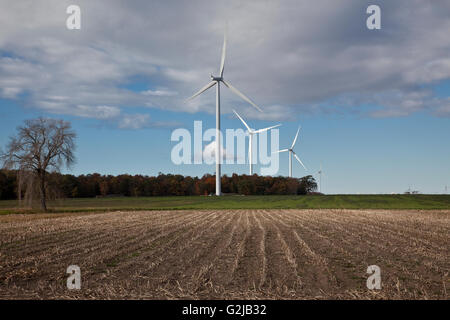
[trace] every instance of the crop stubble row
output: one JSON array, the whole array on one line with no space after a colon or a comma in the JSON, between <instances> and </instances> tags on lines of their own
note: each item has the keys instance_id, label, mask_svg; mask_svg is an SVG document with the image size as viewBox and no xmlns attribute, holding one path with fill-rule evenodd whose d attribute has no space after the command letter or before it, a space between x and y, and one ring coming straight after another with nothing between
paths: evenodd
<instances>
[{"instance_id":1,"label":"crop stubble row","mask_svg":"<svg viewBox=\"0 0 450 320\"><path fill-rule=\"evenodd\" d=\"M328 210L221 210L215 211L189 211L119 212L92 214L48 215L28 215L0 217L0 294L2 298L280 298L292 299L319 298L446 298L449 282L449 249L450 211ZM65 285L67 265L79 265L82 273L82 290L70 292ZM373 264L380 266L382 273L382 291L371 291L366 288L367 267Z\"/></svg>"}]
</instances>

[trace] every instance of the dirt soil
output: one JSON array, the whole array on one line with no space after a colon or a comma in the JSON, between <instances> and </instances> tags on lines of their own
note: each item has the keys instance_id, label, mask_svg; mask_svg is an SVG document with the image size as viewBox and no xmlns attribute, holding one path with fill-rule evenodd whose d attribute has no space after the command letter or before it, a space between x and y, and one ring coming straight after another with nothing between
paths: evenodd
<instances>
[{"instance_id":1,"label":"dirt soil","mask_svg":"<svg viewBox=\"0 0 450 320\"><path fill-rule=\"evenodd\" d=\"M380 210L221 210L215 211L152 211L75 214L20 214L0 216L0 299L272 299L448 299L450 260L450 211ZM68 290L66 284L68 276L65 271L69 265L78 265L81 269L81 290ZM368 268L372 264L381 268L381 290L369 290L366 285Z\"/></svg>"}]
</instances>

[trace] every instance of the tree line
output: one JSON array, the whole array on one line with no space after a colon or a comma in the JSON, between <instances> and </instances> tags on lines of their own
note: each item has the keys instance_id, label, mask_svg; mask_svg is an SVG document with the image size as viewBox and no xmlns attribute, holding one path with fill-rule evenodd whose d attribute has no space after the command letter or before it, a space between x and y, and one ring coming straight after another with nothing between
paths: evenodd
<instances>
[{"instance_id":1,"label":"tree line","mask_svg":"<svg viewBox=\"0 0 450 320\"><path fill-rule=\"evenodd\" d=\"M174 196L207 195L214 193L215 189L215 175L205 174L202 178L161 173L157 176L133 175L124 174L115 176L109 175L102 175L97 173L78 176L53 172L55 173L47 173L46 194L49 199L66 198L123 196L137 197L142 196ZM232 176L223 175L222 180L222 193L249 195L299 195L311 193L317 191L317 184L311 175L300 178L276 177L252 175L253 176L233 174ZM26 199L27 195L32 198L34 192L39 197L39 188L31 189L24 188L20 189L18 179L19 175L17 170L0 170L0 199Z\"/></svg>"},{"instance_id":2,"label":"tree line","mask_svg":"<svg viewBox=\"0 0 450 320\"><path fill-rule=\"evenodd\" d=\"M2 169L0 173L0 199L18 199L21 205L23 200L27 206L31 205L34 199L39 199L41 210L47 211L46 199L107 196L154 196L209 195L215 191L215 176L207 174L200 178L179 175L163 174L156 176L130 175L126 174L117 176L93 174L75 176L68 174L61 174L60 170L63 166L70 168L75 160L74 152L76 135L69 122L41 117L36 119L26 120L23 125L18 127L16 135L11 137L5 151L0 153L0 162ZM313 176L307 176L300 179L283 177L266 177L255 175L250 176L234 174L230 177L222 176L222 193L247 195L294 194L305 194L313 192L318 188Z\"/></svg>"}]
</instances>

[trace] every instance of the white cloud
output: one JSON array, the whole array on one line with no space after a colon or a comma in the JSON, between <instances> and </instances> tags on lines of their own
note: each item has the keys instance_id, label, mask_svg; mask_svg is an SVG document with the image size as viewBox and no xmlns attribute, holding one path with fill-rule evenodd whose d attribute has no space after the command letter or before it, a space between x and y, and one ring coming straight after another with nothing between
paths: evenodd
<instances>
[{"instance_id":1,"label":"white cloud","mask_svg":"<svg viewBox=\"0 0 450 320\"><path fill-rule=\"evenodd\" d=\"M118 127L121 129L141 129L148 126L150 120L150 116L146 114L133 114L129 115L124 115L119 122Z\"/></svg>"},{"instance_id":2,"label":"white cloud","mask_svg":"<svg viewBox=\"0 0 450 320\"><path fill-rule=\"evenodd\" d=\"M165 75L170 78L176 81L180 81L188 83L190 83L194 81L198 81L202 78L200 74L198 72L191 70L180 70L169 68L167 68L164 72Z\"/></svg>"},{"instance_id":3,"label":"white cloud","mask_svg":"<svg viewBox=\"0 0 450 320\"><path fill-rule=\"evenodd\" d=\"M125 129L136 130L150 128L174 128L182 126L180 123L173 121L151 121L151 118L149 114L143 114L137 113L139 114L124 114L117 118L117 125L119 129Z\"/></svg>"},{"instance_id":4,"label":"white cloud","mask_svg":"<svg viewBox=\"0 0 450 320\"><path fill-rule=\"evenodd\" d=\"M142 91L141 93L145 95L156 96L174 96L178 94L176 91L172 91L167 89L162 88L160 89L154 90L150 90Z\"/></svg>"},{"instance_id":5,"label":"white cloud","mask_svg":"<svg viewBox=\"0 0 450 320\"><path fill-rule=\"evenodd\" d=\"M225 78L264 109L265 113L250 112L249 106L222 86L224 113L239 107L248 110L247 117L260 120L297 120L298 115L313 112L354 112L362 105L376 103L379 108L371 116L397 116L425 110L437 116L445 115L444 109L432 92L422 95L422 88L450 78L450 40L448 36L450 7L446 2L426 2L419 0L377 1L384 11L381 30L369 31L365 28L365 2L323 0L319 2L291 0L281 2L241 1L213 2L202 0L175 3L162 1L135 1L124 6L121 1L77 1L82 11L82 30L69 31L65 27L67 1L53 0L42 2L24 0L0 3L0 96L9 99L25 99L27 104L54 113L109 120L119 111L128 107L151 107L178 111L214 113L214 89L187 104L182 101L208 82L210 74L218 74L223 28L228 18L229 34ZM155 90L138 92L126 88L136 80Z\"/></svg>"},{"instance_id":6,"label":"white cloud","mask_svg":"<svg viewBox=\"0 0 450 320\"><path fill-rule=\"evenodd\" d=\"M9 98L12 99L17 97L17 96L22 90L21 88L9 87L3 87L2 89L1 87L1 92L0 96L5 98Z\"/></svg>"},{"instance_id":7,"label":"white cloud","mask_svg":"<svg viewBox=\"0 0 450 320\"><path fill-rule=\"evenodd\" d=\"M68 105L63 101L57 101L47 100L45 101L40 101L39 104L40 108L48 112L56 114L63 114L86 118L92 118L102 120L113 119L119 116L121 112L118 107L110 106L97 106L75 105L77 106Z\"/></svg>"},{"instance_id":8,"label":"white cloud","mask_svg":"<svg viewBox=\"0 0 450 320\"><path fill-rule=\"evenodd\" d=\"M280 105L272 105L264 107L264 112L260 112L251 106L241 105L238 112L241 116L245 116L245 118L261 120L268 121L266 120L275 121L283 121L287 120L287 121L291 120L296 117L295 113L293 109L286 106ZM235 117L235 114L231 114L232 117Z\"/></svg>"},{"instance_id":9,"label":"white cloud","mask_svg":"<svg viewBox=\"0 0 450 320\"><path fill-rule=\"evenodd\" d=\"M445 98L447 99L442 99L436 102L437 106L437 107L435 110L435 112L437 116L448 117L450 118L450 98Z\"/></svg>"},{"instance_id":10,"label":"white cloud","mask_svg":"<svg viewBox=\"0 0 450 320\"><path fill-rule=\"evenodd\" d=\"M89 117L99 119L109 119L117 117L120 113L120 109L116 107L108 106L88 106L80 105L75 108L75 115L77 115L83 117Z\"/></svg>"},{"instance_id":11,"label":"white cloud","mask_svg":"<svg viewBox=\"0 0 450 320\"><path fill-rule=\"evenodd\" d=\"M203 158L206 163L215 163L215 157L216 151L215 153L216 147L216 141L212 141L212 142L206 145L203 150ZM232 151L227 151L222 145L220 148L223 159L234 159L234 155Z\"/></svg>"}]
</instances>

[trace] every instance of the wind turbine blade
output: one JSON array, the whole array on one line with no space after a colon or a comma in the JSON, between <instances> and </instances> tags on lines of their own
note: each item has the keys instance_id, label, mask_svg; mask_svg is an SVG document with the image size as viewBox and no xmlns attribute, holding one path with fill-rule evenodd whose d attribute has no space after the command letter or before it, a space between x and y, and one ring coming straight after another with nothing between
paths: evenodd
<instances>
[{"instance_id":1,"label":"wind turbine blade","mask_svg":"<svg viewBox=\"0 0 450 320\"><path fill-rule=\"evenodd\" d=\"M189 101L191 100L205 91L216 84L216 81L212 81L206 85L202 88L196 93L192 96L185 100L185 101Z\"/></svg>"},{"instance_id":2,"label":"wind turbine blade","mask_svg":"<svg viewBox=\"0 0 450 320\"><path fill-rule=\"evenodd\" d=\"M219 73L221 78L222 76L223 78L224 66L226 54L227 36L227 30L225 30L224 37L224 41L222 51L221 61Z\"/></svg>"},{"instance_id":3,"label":"wind turbine blade","mask_svg":"<svg viewBox=\"0 0 450 320\"><path fill-rule=\"evenodd\" d=\"M296 153L292 151L294 156L299 162L303 167L306 171L307 169L304 165L300 159L296 154Z\"/></svg>"},{"instance_id":4,"label":"wind turbine blade","mask_svg":"<svg viewBox=\"0 0 450 320\"><path fill-rule=\"evenodd\" d=\"M252 130L237 112L233 109L233 111L236 115L238 117L248 130L249 132L253 132Z\"/></svg>"},{"instance_id":5,"label":"wind turbine blade","mask_svg":"<svg viewBox=\"0 0 450 320\"><path fill-rule=\"evenodd\" d=\"M285 149L281 150L272 152L272 154L286 152L290 150L288 149Z\"/></svg>"},{"instance_id":6,"label":"wind turbine blade","mask_svg":"<svg viewBox=\"0 0 450 320\"><path fill-rule=\"evenodd\" d=\"M281 126L281 124L277 124L279 125L272 126L267 128L256 130L255 133L259 133L270 130L277 127Z\"/></svg>"},{"instance_id":7,"label":"wind turbine blade","mask_svg":"<svg viewBox=\"0 0 450 320\"><path fill-rule=\"evenodd\" d=\"M300 128L300 125L299 127L295 137L291 147L292 150L297 140Z\"/></svg>"},{"instance_id":8,"label":"wind turbine blade","mask_svg":"<svg viewBox=\"0 0 450 320\"><path fill-rule=\"evenodd\" d=\"M242 93L239 91L234 87L230 84L222 80L223 83L232 91L237 95L247 102L249 103L259 111L262 112L262 111L258 106Z\"/></svg>"}]
</instances>

